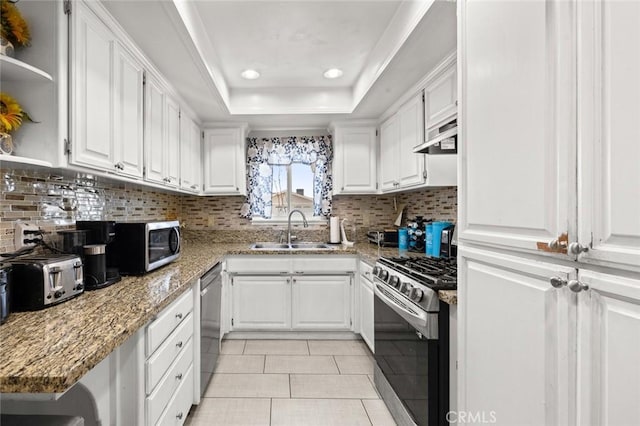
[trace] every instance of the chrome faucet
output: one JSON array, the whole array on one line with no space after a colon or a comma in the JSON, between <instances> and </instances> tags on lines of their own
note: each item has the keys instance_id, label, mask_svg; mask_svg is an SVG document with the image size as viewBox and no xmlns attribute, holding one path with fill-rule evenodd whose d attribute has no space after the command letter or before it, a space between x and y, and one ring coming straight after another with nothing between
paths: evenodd
<instances>
[{"instance_id":1,"label":"chrome faucet","mask_svg":"<svg viewBox=\"0 0 640 426\"><path fill-rule=\"evenodd\" d=\"M303 225L304 227L308 227L308 223L304 214L301 210L295 209L289 213L288 218L288 223L287 240L287 244L291 244L292 235L291 234L291 218L293 214L297 212L302 216L303 220Z\"/></svg>"}]
</instances>

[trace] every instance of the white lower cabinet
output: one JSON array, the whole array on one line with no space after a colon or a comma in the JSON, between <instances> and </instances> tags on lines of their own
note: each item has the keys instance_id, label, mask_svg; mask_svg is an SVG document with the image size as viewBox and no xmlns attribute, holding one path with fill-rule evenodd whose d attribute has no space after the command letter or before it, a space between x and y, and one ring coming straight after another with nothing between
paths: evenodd
<instances>
[{"instance_id":1,"label":"white lower cabinet","mask_svg":"<svg viewBox=\"0 0 640 426\"><path fill-rule=\"evenodd\" d=\"M367 344L372 352L375 352L374 339L374 285L372 279L372 267L364 262L360 262L360 269L359 292L360 302L360 335Z\"/></svg>"},{"instance_id":2,"label":"white lower cabinet","mask_svg":"<svg viewBox=\"0 0 640 426\"><path fill-rule=\"evenodd\" d=\"M234 276L232 280L232 316L231 325L233 330L287 330L291 328L291 278L282 276Z\"/></svg>"},{"instance_id":3,"label":"white lower cabinet","mask_svg":"<svg viewBox=\"0 0 640 426\"><path fill-rule=\"evenodd\" d=\"M578 363L577 380L577 405L578 409L576 425L636 425L640 424L640 322L640 277L634 279L580 269L579 274L579 282L590 287L578 295L578 330L577 359Z\"/></svg>"},{"instance_id":4,"label":"white lower cabinet","mask_svg":"<svg viewBox=\"0 0 640 426\"><path fill-rule=\"evenodd\" d=\"M576 268L530 258L522 258L475 248L460 247L458 296L461 301L458 312L459 349L458 362L458 413L484 413L485 418L495 418L497 424L512 425L568 424L589 425L640 425L640 381L640 277L623 276L593 271L578 263Z\"/></svg>"},{"instance_id":5,"label":"white lower cabinet","mask_svg":"<svg viewBox=\"0 0 640 426\"><path fill-rule=\"evenodd\" d=\"M292 330L349 330L351 326L351 285L352 277L348 274L338 276L295 276L291 278L292 286L292 317Z\"/></svg>"},{"instance_id":6,"label":"white lower cabinet","mask_svg":"<svg viewBox=\"0 0 640 426\"><path fill-rule=\"evenodd\" d=\"M154 321L148 325L145 334L145 351L146 355L145 366L145 425L182 425L185 421L194 399L194 336L193 291L189 290L161 312Z\"/></svg>"},{"instance_id":7,"label":"white lower cabinet","mask_svg":"<svg viewBox=\"0 0 640 426\"><path fill-rule=\"evenodd\" d=\"M231 286L230 321L230 331L348 331L354 329L352 314L357 308L352 294L354 274L357 268L356 258L347 256L281 256L239 256L231 257L226 260L226 268Z\"/></svg>"},{"instance_id":8,"label":"white lower cabinet","mask_svg":"<svg viewBox=\"0 0 640 426\"><path fill-rule=\"evenodd\" d=\"M576 278L576 270L572 268L480 250L460 247L458 297L461 302L458 308L459 351L458 360L459 410L493 420L499 425L571 425L569 397L571 390L569 382L573 353L570 342L575 342L576 295L567 288L556 289L550 285L550 278L555 277L565 281Z\"/></svg>"}]
</instances>

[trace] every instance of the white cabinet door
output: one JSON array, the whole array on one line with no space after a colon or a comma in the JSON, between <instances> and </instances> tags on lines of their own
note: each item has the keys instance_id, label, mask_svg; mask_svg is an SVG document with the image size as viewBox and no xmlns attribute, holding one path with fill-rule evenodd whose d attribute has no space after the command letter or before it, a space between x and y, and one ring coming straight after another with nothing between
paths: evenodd
<instances>
[{"instance_id":1,"label":"white cabinet door","mask_svg":"<svg viewBox=\"0 0 640 426\"><path fill-rule=\"evenodd\" d=\"M397 115L394 115L382 124L380 128L380 187L383 192L396 189L399 184L398 179L398 175L399 151L398 147L400 134L399 124Z\"/></svg>"},{"instance_id":2,"label":"white cabinet door","mask_svg":"<svg viewBox=\"0 0 640 426\"><path fill-rule=\"evenodd\" d=\"M459 8L461 25L458 56L461 71L460 86L462 102L459 109L459 140L461 175L459 198L459 239L540 253L547 247L547 243L568 232L568 241L575 241L576 234L575 205L575 74L572 65L571 2L482 2L462 1Z\"/></svg>"},{"instance_id":3,"label":"white cabinet door","mask_svg":"<svg viewBox=\"0 0 640 426\"><path fill-rule=\"evenodd\" d=\"M205 130L204 147L204 194L220 195L224 194L235 195L242 195L246 193L244 150L244 131L239 128L226 128L222 129L211 129Z\"/></svg>"},{"instance_id":4,"label":"white cabinet door","mask_svg":"<svg viewBox=\"0 0 640 426\"><path fill-rule=\"evenodd\" d=\"M580 270L579 281L590 288L578 294L578 304L579 332L577 352L578 367L577 384L578 400L577 404L578 412L576 424L611 426L640 424L640 361L640 280L621 277L584 270Z\"/></svg>"},{"instance_id":5,"label":"white cabinet door","mask_svg":"<svg viewBox=\"0 0 640 426\"><path fill-rule=\"evenodd\" d=\"M637 23L640 16L640 2L614 2L594 1L581 4L579 20L582 34L579 54L578 71L580 86L578 92L580 162L579 177L579 242L590 250L579 257L581 261L603 264L619 268L640 270L640 119L640 28Z\"/></svg>"},{"instance_id":6,"label":"white cabinet door","mask_svg":"<svg viewBox=\"0 0 640 426\"><path fill-rule=\"evenodd\" d=\"M359 296L360 298L360 333L363 339L367 344L372 352L375 353L374 340L374 295L373 282L362 276L360 276Z\"/></svg>"},{"instance_id":7,"label":"white cabinet door","mask_svg":"<svg viewBox=\"0 0 640 426\"><path fill-rule=\"evenodd\" d=\"M351 276L293 276L292 281L292 329L297 330L349 330L351 326Z\"/></svg>"},{"instance_id":8,"label":"white cabinet door","mask_svg":"<svg viewBox=\"0 0 640 426\"><path fill-rule=\"evenodd\" d=\"M171 98L167 96L166 101L167 132L165 176L166 184L170 186L178 186L180 175L180 108L177 102Z\"/></svg>"},{"instance_id":9,"label":"white cabinet door","mask_svg":"<svg viewBox=\"0 0 640 426\"><path fill-rule=\"evenodd\" d=\"M408 188L424 184L425 158L424 154L417 154L413 152L413 148L421 143L423 139L423 126L422 121L423 109L421 96L417 95L410 101L402 106L398 112L398 116L400 131L400 135L398 147L399 151L398 178L400 188Z\"/></svg>"},{"instance_id":10,"label":"white cabinet door","mask_svg":"<svg viewBox=\"0 0 640 426\"><path fill-rule=\"evenodd\" d=\"M453 118L457 113L457 79L456 64L454 63L424 89L424 97L425 101L424 105L425 133L444 124Z\"/></svg>"},{"instance_id":11,"label":"white cabinet door","mask_svg":"<svg viewBox=\"0 0 640 426\"><path fill-rule=\"evenodd\" d=\"M134 177L142 177L144 161L143 153L144 139L144 130L143 126L144 120L144 105L143 86L144 70L141 63L128 52L125 47L118 43L115 58L115 85L116 95L114 128L115 126L114 151L114 159L116 172Z\"/></svg>"},{"instance_id":12,"label":"white cabinet door","mask_svg":"<svg viewBox=\"0 0 640 426\"><path fill-rule=\"evenodd\" d=\"M181 180L180 178L181 188L193 192L198 192L201 184L201 169L200 165L202 160L201 151L201 132L199 127L196 122L186 115L182 115L180 126L181 132L180 155L181 165L180 170Z\"/></svg>"},{"instance_id":13,"label":"white cabinet door","mask_svg":"<svg viewBox=\"0 0 640 426\"><path fill-rule=\"evenodd\" d=\"M374 127L336 127L334 141L335 151L333 168L334 176L334 194L364 194L377 192L376 153L376 136Z\"/></svg>"},{"instance_id":14,"label":"white cabinet door","mask_svg":"<svg viewBox=\"0 0 640 426\"><path fill-rule=\"evenodd\" d=\"M71 48L71 116L72 146L70 160L73 164L114 171L113 139L114 123L114 61L115 37L108 27L82 2L78 2L72 17Z\"/></svg>"},{"instance_id":15,"label":"white cabinet door","mask_svg":"<svg viewBox=\"0 0 640 426\"><path fill-rule=\"evenodd\" d=\"M557 289L550 285L550 278L557 277L565 281L576 277L576 269L482 250L460 247L458 270L458 297L461 302L458 307L459 352L458 359L458 412L481 413L488 419L492 414L500 425L559 425L572 424L571 381L574 377L573 371L575 351L576 295L566 287Z\"/></svg>"},{"instance_id":16,"label":"white cabinet door","mask_svg":"<svg viewBox=\"0 0 640 426\"><path fill-rule=\"evenodd\" d=\"M165 173L165 147L167 135L166 130L166 125L165 92L161 85L152 75L148 74L146 79L145 92L145 142L144 146L145 152L145 179L155 182L164 183Z\"/></svg>"},{"instance_id":17,"label":"white cabinet door","mask_svg":"<svg viewBox=\"0 0 640 426\"><path fill-rule=\"evenodd\" d=\"M289 330L291 326L291 277L266 276L262 277L256 276L234 276L232 280L232 299L233 309L231 330Z\"/></svg>"}]
</instances>

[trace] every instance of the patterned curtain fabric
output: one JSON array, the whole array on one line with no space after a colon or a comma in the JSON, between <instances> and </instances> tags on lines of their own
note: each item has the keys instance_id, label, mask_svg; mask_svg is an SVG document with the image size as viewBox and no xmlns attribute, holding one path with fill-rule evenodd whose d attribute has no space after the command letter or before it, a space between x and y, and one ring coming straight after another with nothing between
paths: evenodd
<instances>
[{"instance_id":1,"label":"patterned curtain fabric","mask_svg":"<svg viewBox=\"0 0 640 426\"><path fill-rule=\"evenodd\" d=\"M266 218L271 218L272 208L272 165L288 165L293 162L297 162L310 165L314 175L313 193L314 207L314 216L329 216L331 212L332 177L331 166L333 155L331 136L291 137L285 139L275 138L266 139L248 138L247 161L247 182L248 194L247 199L241 210L241 217L251 218L255 216Z\"/></svg>"}]
</instances>

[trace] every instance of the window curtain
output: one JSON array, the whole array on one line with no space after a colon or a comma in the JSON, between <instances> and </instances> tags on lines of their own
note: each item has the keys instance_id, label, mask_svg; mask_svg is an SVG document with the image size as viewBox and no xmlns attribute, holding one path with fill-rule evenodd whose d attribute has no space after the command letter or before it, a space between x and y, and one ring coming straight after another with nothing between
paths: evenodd
<instances>
[{"instance_id":1,"label":"window curtain","mask_svg":"<svg viewBox=\"0 0 640 426\"><path fill-rule=\"evenodd\" d=\"M288 165L294 162L310 165L314 174L313 191L314 216L329 216L331 212L332 175L331 170L333 155L331 136L312 136L310 137L268 138L248 138L247 159L247 181L248 197L241 210L241 217L251 218L257 216L265 218L271 218L272 210L272 186L273 178L271 165Z\"/></svg>"}]
</instances>

